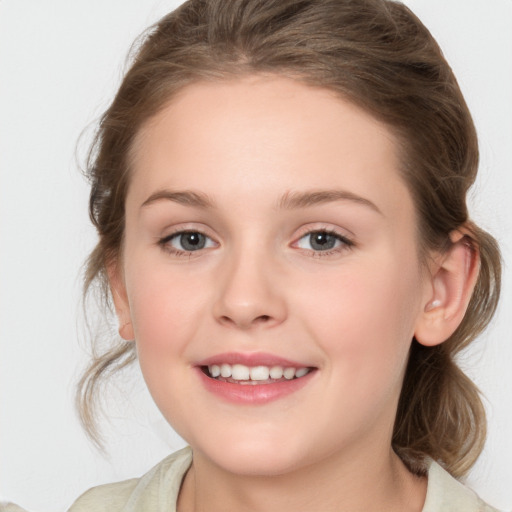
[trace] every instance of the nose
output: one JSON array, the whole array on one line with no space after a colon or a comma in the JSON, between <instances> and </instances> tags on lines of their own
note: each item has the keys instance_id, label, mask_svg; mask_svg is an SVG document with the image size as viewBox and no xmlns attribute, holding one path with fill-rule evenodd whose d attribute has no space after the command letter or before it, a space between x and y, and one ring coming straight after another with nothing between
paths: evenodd
<instances>
[{"instance_id":1,"label":"nose","mask_svg":"<svg viewBox=\"0 0 512 512\"><path fill-rule=\"evenodd\" d=\"M224 268L219 272L218 291L213 309L214 316L218 322L226 326L246 330L262 327L270 328L280 324L284 321L287 315L287 307L285 297L285 291L281 282L282 274L277 267L277 264L264 254L254 254L241 253L224 262Z\"/></svg>"}]
</instances>

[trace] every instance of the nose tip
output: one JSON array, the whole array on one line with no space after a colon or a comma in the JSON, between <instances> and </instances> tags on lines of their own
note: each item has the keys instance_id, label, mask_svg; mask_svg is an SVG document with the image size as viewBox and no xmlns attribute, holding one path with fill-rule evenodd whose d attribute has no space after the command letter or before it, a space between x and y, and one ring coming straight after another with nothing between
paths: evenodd
<instances>
[{"instance_id":1,"label":"nose tip","mask_svg":"<svg viewBox=\"0 0 512 512\"><path fill-rule=\"evenodd\" d=\"M224 273L219 273L219 294L214 306L214 315L218 322L228 327L234 327L245 330L256 328L271 327L280 324L285 318L287 313L285 299L276 273L269 262L259 263L245 259L240 261L237 265L230 265Z\"/></svg>"}]
</instances>

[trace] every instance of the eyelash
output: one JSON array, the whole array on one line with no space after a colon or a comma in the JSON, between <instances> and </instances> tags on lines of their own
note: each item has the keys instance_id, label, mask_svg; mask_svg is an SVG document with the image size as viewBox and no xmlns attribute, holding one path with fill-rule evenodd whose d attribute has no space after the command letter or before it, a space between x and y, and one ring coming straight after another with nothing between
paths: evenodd
<instances>
[{"instance_id":1,"label":"eyelash","mask_svg":"<svg viewBox=\"0 0 512 512\"><path fill-rule=\"evenodd\" d=\"M326 234L335 237L336 241L341 242L341 246L329 250L321 251L317 251L310 249L303 249L301 250L306 251L312 255L312 257L325 257L334 255L353 248L356 244L347 237L332 229L320 228L315 229L311 229L302 233L294 244L296 244L304 238L313 234ZM158 240L158 245L164 250L174 256L181 257L186 257L190 258L194 256L194 253L199 253L203 250L201 248L196 251L178 250L171 246L170 243L173 239L188 233L201 235L209 240L213 240L212 238L198 230L180 230L182 231L177 231Z\"/></svg>"},{"instance_id":2,"label":"eyelash","mask_svg":"<svg viewBox=\"0 0 512 512\"><path fill-rule=\"evenodd\" d=\"M194 256L196 252L201 252L201 249L195 251L179 250L171 246L170 243L173 239L188 233L191 234L198 234L203 236L209 240L213 240L212 238L202 232L197 230L186 229L184 230L180 230L170 234L164 237L158 241L158 245L164 250L174 256L181 257L186 257L190 258Z\"/></svg>"},{"instance_id":3,"label":"eyelash","mask_svg":"<svg viewBox=\"0 0 512 512\"><path fill-rule=\"evenodd\" d=\"M319 258L331 256L351 249L355 246L354 242L345 236L333 229L325 228L317 228L315 229L311 229L301 234L301 235L294 244L296 244L304 238L313 234L325 234L333 236L337 241L341 242L341 246L329 250L321 251L317 251L309 249L302 249L311 253L312 257L319 257Z\"/></svg>"}]
</instances>

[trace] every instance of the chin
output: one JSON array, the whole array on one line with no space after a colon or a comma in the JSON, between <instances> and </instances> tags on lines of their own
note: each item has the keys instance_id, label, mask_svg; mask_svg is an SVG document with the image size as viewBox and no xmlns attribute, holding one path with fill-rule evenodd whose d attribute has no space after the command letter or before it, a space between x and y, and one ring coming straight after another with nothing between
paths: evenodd
<instances>
[{"instance_id":1,"label":"chin","mask_svg":"<svg viewBox=\"0 0 512 512\"><path fill-rule=\"evenodd\" d=\"M275 476L285 474L297 469L306 464L304 458L305 452L303 446L294 446L282 439L268 439L260 435L253 440L247 438L241 439L231 439L207 445L203 442L197 449L214 464L231 473L244 476Z\"/></svg>"}]
</instances>

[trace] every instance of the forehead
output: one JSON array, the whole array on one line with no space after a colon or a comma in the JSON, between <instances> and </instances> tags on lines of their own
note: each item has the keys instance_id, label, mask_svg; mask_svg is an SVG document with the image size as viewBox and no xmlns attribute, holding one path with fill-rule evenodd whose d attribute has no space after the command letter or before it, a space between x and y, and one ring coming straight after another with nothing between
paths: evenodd
<instances>
[{"instance_id":1,"label":"forehead","mask_svg":"<svg viewBox=\"0 0 512 512\"><path fill-rule=\"evenodd\" d=\"M220 195L232 193L235 187L238 193L254 197L259 192L278 195L289 189L341 187L359 195L376 195L375 200L392 210L397 204L397 193L408 202L410 198L399 172L398 144L389 128L364 111L326 89L312 87L287 78L272 76L249 76L240 79L218 82L200 82L186 87L141 129L134 145L132 164L133 176L129 194L148 195L158 188L199 189Z\"/></svg>"}]
</instances>

